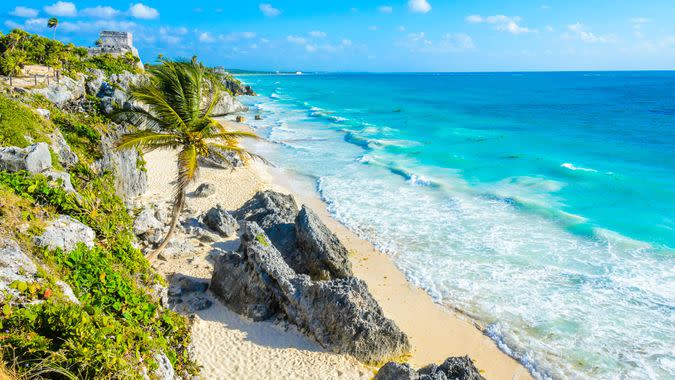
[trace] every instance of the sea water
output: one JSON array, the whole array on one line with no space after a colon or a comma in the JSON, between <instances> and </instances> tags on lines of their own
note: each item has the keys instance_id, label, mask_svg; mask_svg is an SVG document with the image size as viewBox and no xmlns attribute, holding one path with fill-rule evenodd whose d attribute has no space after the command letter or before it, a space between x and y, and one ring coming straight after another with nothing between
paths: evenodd
<instances>
[{"instance_id":1,"label":"sea water","mask_svg":"<svg viewBox=\"0 0 675 380\"><path fill-rule=\"evenodd\" d=\"M675 379L675 72L577 72L565 73L375 74L260 75L240 77L260 95L243 99L251 109L247 116L258 133L275 143L263 153L272 162L313 180L333 216L389 254L411 281L425 289L437 302L456 308L487 325L487 333L505 351L525 364L537 378Z\"/></svg>"}]
</instances>

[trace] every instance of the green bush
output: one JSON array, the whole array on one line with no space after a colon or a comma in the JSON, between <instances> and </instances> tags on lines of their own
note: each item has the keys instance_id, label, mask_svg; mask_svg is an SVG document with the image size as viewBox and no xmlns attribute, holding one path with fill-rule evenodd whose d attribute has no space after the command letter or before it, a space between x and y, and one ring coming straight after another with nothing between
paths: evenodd
<instances>
[{"instance_id":1,"label":"green bush","mask_svg":"<svg viewBox=\"0 0 675 380\"><path fill-rule=\"evenodd\" d=\"M12 146L25 147L31 144L27 136L35 142L48 142L49 140L46 134L54 130L49 121L43 119L36 113L28 107L16 100L10 98L5 95L0 95L0 146Z\"/></svg>"}]
</instances>

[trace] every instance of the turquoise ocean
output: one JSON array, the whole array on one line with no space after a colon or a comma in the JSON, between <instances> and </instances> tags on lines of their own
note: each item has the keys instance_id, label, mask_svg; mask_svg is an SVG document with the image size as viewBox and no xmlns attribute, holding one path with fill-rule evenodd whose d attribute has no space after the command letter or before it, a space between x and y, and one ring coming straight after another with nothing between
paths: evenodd
<instances>
[{"instance_id":1,"label":"turquoise ocean","mask_svg":"<svg viewBox=\"0 0 675 380\"><path fill-rule=\"evenodd\" d=\"M506 352L525 364L538 379L675 379L675 72L576 72L570 73L359 74L252 75L239 77L260 95L242 98L250 108L248 119L259 134L273 142L262 152L271 162L313 182L333 216L389 255L410 280L427 291L437 302L458 309L487 326L487 333Z\"/></svg>"}]
</instances>

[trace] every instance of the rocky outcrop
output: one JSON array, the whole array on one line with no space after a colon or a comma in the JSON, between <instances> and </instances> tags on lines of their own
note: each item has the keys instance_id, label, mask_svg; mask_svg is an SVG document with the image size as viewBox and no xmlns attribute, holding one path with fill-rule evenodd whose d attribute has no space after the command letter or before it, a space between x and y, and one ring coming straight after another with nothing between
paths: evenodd
<instances>
[{"instance_id":1,"label":"rocky outcrop","mask_svg":"<svg viewBox=\"0 0 675 380\"><path fill-rule=\"evenodd\" d=\"M15 281L30 282L34 281L35 276L37 272L37 268L31 259L25 254L17 243L13 240L5 238L0 238L0 300L3 300L5 292L8 292L10 296L15 297L19 295L18 291L9 286Z\"/></svg>"},{"instance_id":2,"label":"rocky outcrop","mask_svg":"<svg viewBox=\"0 0 675 380\"><path fill-rule=\"evenodd\" d=\"M30 90L36 94L42 95L57 106L62 107L68 103L83 98L85 94L85 85L84 78L80 77L76 80L66 76L60 76L59 81L52 81L47 87Z\"/></svg>"},{"instance_id":3,"label":"rocky outcrop","mask_svg":"<svg viewBox=\"0 0 675 380\"><path fill-rule=\"evenodd\" d=\"M467 356L462 357L451 357L445 360L445 362L439 366L434 364L429 365L416 371L408 363L402 364L392 362L386 363L377 373L374 380L472 380L484 380L484 378L476 368L471 359Z\"/></svg>"},{"instance_id":4,"label":"rocky outcrop","mask_svg":"<svg viewBox=\"0 0 675 380\"><path fill-rule=\"evenodd\" d=\"M71 182L71 178L69 173L52 169L52 164L51 155L47 143L38 143L22 149L17 147L0 147L0 170L5 170L11 172L15 172L23 170L36 174L42 174L54 182L54 184L63 188L68 192L75 193L75 190Z\"/></svg>"},{"instance_id":5,"label":"rocky outcrop","mask_svg":"<svg viewBox=\"0 0 675 380\"><path fill-rule=\"evenodd\" d=\"M52 166L51 155L47 143L38 143L22 149L17 147L0 147L0 170L5 170L10 172L14 172L24 170L34 173L39 173L46 170Z\"/></svg>"},{"instance_id":6,"label":"rocky outcrop","mask_svg":"<svg viewBox=\"0 0 675 380\"><path fill-rule=\"evenodd\" d=\"M60 164L65 168L69 169L76 165L79 161L78 157L72 150L66 141L62 134L60 130L56 129L54 133L52 133L50 137L52 150L56 153Z\"/></svg>"},{"instance_id":7,"label":"rocky outcrop","mask_svg":"<svg viewBox=\"0 0 675 380\"><path fill-rule=\"evenodd\" d=\"M118 127L115 131L102 135L101 141L103 157L96 162L96 166L99 171L110 171L115 175L114 184L117 195L126 201L130 201L134 197L142 194L147 190L148 180L146 171L141 170L140 164L142 161L141 153L133 149L119 150L115 149L115 145L121 135L128 132L127 128Z\"/></svg>"},{"instance_id":8,"label":"rocky outcrop","mask_svg":"<svg viewBox=\"0 0 675 380\"><path fill-rule=\"evenodd\" d=\"M300 253L300 261L310 276L314 278L324 279L345 277L352 276L351 265L348 256L348 251L335 235L325 225L315 213L310 209L303 205L301 210L296 218L295 227L298 249Z\"/></svg>"},{"instance_id":9,"label":"rocky outcrop","mask_svg":"<svg viewBox=\"0 0 675 380\"><path fill-rule=\"evenodd\" d=\"M196 190L194 191L193 196L201 198L205 198L215 194L216 190L216 188L213 184L209 183L203 183L198 186Z\"/></svg>"},{"instance_id":10,"label":"rocky outcrop","mask_svg":"<svg viewBox=\"0 0 675 380\"><path fill-rule=\"evenodd\" d=\"M174 380L176 376L175 372L170 360L165 353L160 353L153 356L159 367L154 371L155 378L161 380Z\"/></svg>"},{"instance_id":11,"label":"rocky outcrop","mask_svg":"<svg viewBox=\"0 0 675 380\"><path fill-rule=\"evenodd\" d=\"M315 213L304 205L300 213L292 196L268 190L258 193L233 214L236 219L256 222L265 232L273 244L281 253L288 265L298 273L310 275L314 279L325 279L347 277L352 275L351 266L347 250L339 240L325 225Z\"/></svg>"},{"instance_id":12,"label":"rocky outcrop","mask_svg":"<svg viewBox=\"0 0 675 380\"><path fill-rule=\"evenodd\" d=\"M224 92L221 97L213 109L211 115L216 117L238 112L244 112L248 110L248 107L245 106L240 102L233 96Z\"/></svg>"},{"instance_id":13,"label":"rocky outcrop","mask_svg":"<svg viewBox=\"0 0 675 380\"><path fill-rule=\"evenodd\" d=\"M203 221L209 228L223 236L226 237L234 236L239 226L237 222L221 205L217 205L217 206L207 211L203 217Z\"/></svg>"},{"instance_id":14,"label":"rocky outcrop","mask_svg":"<svg viewBox=\"0 0 675 380\"><path fill-rule=\"evenodd\" d=\"M89 227L69 216L64 215L60 215L56 220L52 221L42 234L34 238L35 244L41 247L44 247L51 250L60 249L66 252L76 249L77 244L81 243L90 248L94 247L95 232Z\"/></svg>"},{"instance_id":15,"label":"rocky outcrop","mask_svg":"<svg viewBox=\"0 0 675 380\"><path fill-rule=\"evenodd\" d=\"M314 282L306 275L296 273L286 262L283 257L256 223L247 222L240 249L236 252L226 252L215 258L214 270L210 289L235 311L256 320L263 320L279 314L307 332L322 346L334 352L349 354L364 362L376 362L403 355L411 349L408 338L392 321L384 317L382 310L369 292L365 283L353 277Z\"/></svg>"}]
</instances>

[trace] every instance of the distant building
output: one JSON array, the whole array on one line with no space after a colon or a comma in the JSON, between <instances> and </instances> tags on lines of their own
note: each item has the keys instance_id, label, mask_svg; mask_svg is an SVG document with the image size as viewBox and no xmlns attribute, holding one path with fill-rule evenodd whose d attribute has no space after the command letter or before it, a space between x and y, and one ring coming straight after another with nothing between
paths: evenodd
<instances>
[{"instance_id":1,"label":"distant building","mask_svg":"<svg viewBox=\"0 0 675 380\"><path fill-rule=\"evenodd\" d=\"M140 59L137 49L133 45L133 36L131 32L107 31L101 31L97 42L97 46L88 49L90 55L109 54L116 56L123 55L130 52L136 57ZM142 63L138 64L142 67Z\"/></svg>"}]
</instances>

